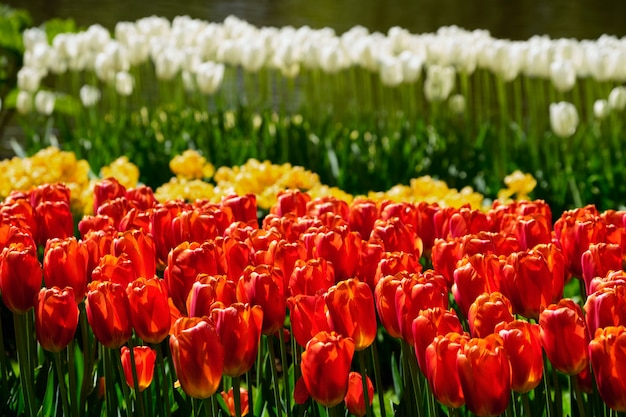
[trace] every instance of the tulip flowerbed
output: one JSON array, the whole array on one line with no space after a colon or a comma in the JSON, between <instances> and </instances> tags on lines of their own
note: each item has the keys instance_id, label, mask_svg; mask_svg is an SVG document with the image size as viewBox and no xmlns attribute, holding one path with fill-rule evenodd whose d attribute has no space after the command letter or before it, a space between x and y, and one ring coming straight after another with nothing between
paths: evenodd
<instances>
[{"instance_id":1,"label":"tulip flowerbed","mask_svg":"<svg viewBox=\"0 0 626 417\"><path fill-rule=\"evenodd\" d=\"M14 321L2 323L2 399L3 415L228 415L329 416L444 415L510 416L615 415L626 410L626 391L621 374L625 338L622 260L626 213L587 206L562 213L555 222L549 205L542 200L497 202L484 209L358 198L349 203L334 196L316 197L295 189L282 190L267 215L259 219L255 194L227 195L218 202L173 200L158 202L149 186L125 187L113 176L94 184L92 215L72 216L70 189L60 182L11 193L2 204L0 280L4 313Z\"/></svg>"}]
</instances>

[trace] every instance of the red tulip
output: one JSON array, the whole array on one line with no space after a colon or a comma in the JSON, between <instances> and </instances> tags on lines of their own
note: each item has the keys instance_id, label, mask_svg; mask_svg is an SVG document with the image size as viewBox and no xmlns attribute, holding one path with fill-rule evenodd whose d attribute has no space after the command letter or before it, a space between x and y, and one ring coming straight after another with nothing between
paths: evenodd
<instances>
[{"instance_id":1,"label":"red tulip","mask_svg":"<svg viewBox=\"0 0 626 417\"><path fill-rule=\"evenodd\" d=\"M242 375L252 368L256 360L261 334L263 318L263 311L260 306L251 306L247 304L236 303L224 308L216 308L210 313L217 332L224 349L224 374L231 377L237 377Z\"/></svg>"},{"instance_id":2,"label":"red tulip","mask_svg":"<svg viewBox=\"0 0 626 417\"><path fill-rule=\"evenodd\" d=\"M473 337L479 338L483 338L494 332L494 328L501 322L507 323L513 321L514 317L512 313L512 307L510 301L501 292L495 292L488 294L486 293L479 296L470 307L468 315L468 320L471 333Z\"/></svg>"},{"instance_id":3,"label":"red tulip","mask_svg":"<svg viewBox=\"0 0 626 417\"><path fill-rule=\"evenodd\" d=\"M108 281L101 282L95 281L88 284L88 290L85 304L88 321L96 339L105 346L109 348L116 349L122 346L130 337L132 333L132 328L129 302L123 285Z\"/></svg>"},{"instance_id":4,"label":"red tulip","mask_svg":"<svg viewBox=\"0 0 626 417\"><path fill-rule=\"evenodd\" d=\"M589 287L592 279L596 277L604 277L612 270L622 270L622 249L618 244L598 243L592 243L587 250L582 253L581 258L582 277L585 285L587 295L591 294Z\"/></svg>"},{"instance_id":5,"label":"red tulip","mask_svg":"<svg viewBox=\"0 0 626 417\"><path fill-rule=\"evenodd\" d=\"M109 177L96 183L93 194L94 200L93 212L98 213L99 208L107 201L126 196L126 188L114 177Z\"/></svg>"},{"instance_id":6,"label":"red tulip","mask_svg":"<svg viewBox=\"0 0 626 417\"><path fill-rule=\"evenodd\" d=\"M458 261L462 258L462 250L461 239L443 240L445 239L435 239L434 243L431 250L431 259L434 270L445 277L449 289L454 285L454 272L456 269Z\"/></svg>"},{"instance_id":7,"label":"red tulip","mask_svg":"<svg viewBox=\"0 0 626 417\"><path fill-rule=\"evenodd\" d=\"M350 230L357 231L363 240L368 240L373 229L375 221L379 218L379 210L375 201L364 198L356 198L350 206L348 221Z\"/></svg>"},{"instance_id":8,"label":"red tulip","mask_svg":"<svg viewBox=\"0 0 626 417\"><path fill-rule=\"evenodd\" d=\"M14 243L3 249L0 255L0 289L2 293L2 299L4 303L13 313L20 314L25 313L35 306L42 282L42 267L38 259L36 248L31 238L30 244L21 243Z\"/></svg>"},{"instance_id":9,"label":"red tulip","mask_svg":"<svg viewBox=\"0 0 626 417\"><path fill-rule=\"evenodd\" d=\"M313 241L314 249L314 253L312 257L320 257L332 262L334 268L337 281L354 277L359 261L360 253L362 245L362 239L358 233L349 231L346 227L335 227L337 228L323 230L316 233Z\"/></svg>"},{"instance_id":10,"label":"red tulip","mask_svg":"<svg viewBox=\"0 0 626 417\"><path fill-rule=\"evenodd\" d=\"M324 297L328 311L328 316L329 324L332 330L347 337L351 337L354 341L355 350L360 351L372 344L377 333L377 326L373 295L368 285L353 278L347 280L341 281L327 291Z\"/></svg>"},{"instance_id":11,"label":"red tulip","mask_svg":"<svg viewBox=\"0 0 626 417\"><path fill-rule=\"evenodd\" d=\"M335 284L335 276L332 264L323 258L314 258L306 260L298 259L294 265L293 271L289 279L289 293L293 296L302 294L311 295L325 292Z\"/></svg>"},{"instance_id":12,"label":"red tulip","mask_svg":"<svg viewBox=\"0 0 626 417\"><path fill-rule=\"evenodd\" d=\"M459 262L454 272L454 284L452 287L452 292L457 303L462 313L467 317L470 305L475 301L478 296L484 293L488 293L500 291L500 285L504 260L493 254L476 254L464 258Z\"/></svg>"},{"instance_id":13,"label":"red tulip","mask_svg":"<svg viewBox=\"0 0 626 417\"><path fill-rule=\"evenodd\" d=\"M236 415L234 396L234 392L232 386L228 392L221 391L221 395L229 410L230 417L235 417ZM249 414L249 393L245 388L241 387L240 392L241 416L245 416Z\"/></svg>"},{"instance_id":14,"label":"red tulip","mask_svg":"<svg viewBox=\"0 0 626 417\"><path fill-rule=\"evenodd\" d=\"M207 399L216 392L221 381L224 364L224 350L214 326L206 319L182 317L174 324L169 341L171 355L177 377L184 392L191 397L199 399Z\"/></svg>"},{"instance_id":15,"label":"red tulip","mask_svg":"<svg viewBox=\"0 0 626 417\"><path fill-rule=\"evenodd\" d=\"M127 254L124 253L119 256L108 254L101 257L97 266L93 270L91 274L92 281L109 281L117 283L121 285L125 288L137 278L135 269Z\"/></svg>"},{"instance_id":16,"label":"red tulip","mask_svg":"<svg viewBox=\"0 0 626 417\"><path fill-rule=\"evenodd\" d=\"M140 277L128 285L126 289L129 302L131 321L137 335L146 342L155 344L163 341L168 335L171 325L171 318L169 308L167 288L164 280L156 277L150 278Z\"/></svg>"},{"instance_id":17,"label":"red tulip","mask_svg":"<svg viewBox=\"0 0 626 417\"><path fill-rule=\"evenodd\" d=\"M316 401L326 407L332 407L342 402L348 392L349 374L354 352L354 343L351 338L344 337L334 332L320 332L309 341L301 357L301 363L302 379L311 397Z\"/></svg>"},{"instance_id":18,"label":"red tulip","mask_svg":"<svg viewBox=\"0 0 626 417\"><path fill-rule=\"evenodd\" d=\"M589 345L589 350L590 360L600 396L606 405L612 409L621 412L626 412L626 379L623 378L626 373L626 328L623 326L609 326L605 328L597 330L593 339Z\"/></svg>"},{"instance_id":19,"label":"red tulip","mask_svg":"<svg viewBox=\"0 0 626 417\"><path fill-rule=\"evenodd\" d=\"M443 336L451 332L458 333L463 333L463 327L456 313L453 309L447 310L437 307L420 311L419 315L414 319L412 324L413 338L413 344L420 369L425 373L426 371L426 351L428 347L437 336Z\"/></svg>"},{"instance_id":20,"label":"red tulip","mask_svg":"<svg viewBox=\"0 0 626 417\"><path fill-rule=\"evenodd\" d=\"M396 217L385 220L380 219L375 222L369 241L373 243L380 243L387 252L403 252L415 255L419 259L423 251L423 244L421 238L416 233L413 227L409 224L405 224Z\"/></svg>"},{"instance_id":21,"label":"red tulip","mask_svg":"<svg viewBox=\"0 0 626 417\"><path fill-rule=\"evenodd\" d=\"M468 341L458 353L457 366L459 377L467 407L473 413L481 417L501 415L506 409L511 396L510 366L506 352L502 345L502 340L498 334L492 334L484 338L474 338Z\"/></svg>"},{"instance_id":22,"label":"red tulip","mask_svg":"<svg viewBox=\"0 0 626 417\"><path fill-rule=\"evenodd\" d=\"M402 281L408 274L397 273L399 274L385 276L378 281L375 290L375 300L378 316L382 324L389 335L395 338L400 338L402 334L398 318L397 307L395 299L397 291Z\"/></svg>"},{"instance_id":23,"label":"red tulip","mask_svg":"<svg viewBox=\"0 0 626 417\"><path fill-rule=\"evenodd\" d=\"M327 310L323 295L307 295L302 294L291 297L287 300L290 312L291 331L296 341L300 346L305 347L309 340L322 331L330 332L330 327L327 321L326 314Z\"/></svg>"},{"instance_id":24,"label":"red tulip","mask_svg":"<svg viewBox=\"0 0 626 417\"><path fill-rule=\"evenodd\" d=\"M58 238L51 239L47 241L44 251L43 266L44 279L45 285L49 288L56 286L62 288L68 286L73 288L73 292L77 303L83 300L87 287L87 271L89 260L89 253L86 245L79 241L73 236L62 239Z\"/></svg>"},{"instance_id":25,"label":"red tulip","mask_svg":"<svg viewBox=\"0 0 626 417\"><path fill-rule=\"evenodd\" d=\"M222 198L221 203L222 208L230 212L232 218L230 222L241 221L253 227L258 228L258 220L256 196L255 194L247 194L242 196L234 194Z\"/></svg>"},{"instance_id":26,"label":"red tulip","mask_svg":"<svg viewBox=\"0 0 626 417\"><path fill-rule=\"evenodd\" d=\"M196 242L183 242L171 251L168 256L167 265L164 274L164 278L168 288L168 293L177 309L186 315L187 311L186 304L188 295L198 274L203 273L213 275L219 274L217 265L219 256L214 244L211 242L200 243Z\"/></svg>"},{"instance_id":27,"label":"red tulip","mask_svg":"<svg viewBox=\"0 0 626 417\"><path fill-rule=\"evenodd\" d=\"M509 322L502 322L495 327L495 332L499 334L503 341L503 344L511 365L511 389L519 393L526 393L538 386L541 381L543 374L543 363L542 348L540 338L540 330L538 324L520 320L516 320Z\"/></svg>"},{"instance_id":28,"label":"red tulip","mask_svg":"<svg viewBox=\"0 0 626 417\"><path fill-rule=\"evenodd\" d=\"M277 195L277 200L275 205L270 208L270 213L282 217L289 213L292 213L299 217L306 215L307 203L312 200L310 195L301 191L298 189L289 189L287 190L281 190Z\"/></svg>"},{"instance_id":29,"label":"red tulip","mask_svg":"<svg viewBox=\"0 0 626 417\"><path fill-rule=\"evenodd\" d=\"M507 259L503 271L500 291L508 297L512 304L514 313L529 318L537 319L541 310L562 298L565 278L565 262L561 251L553 244L539 244L530 250L511 254Z\"/></svg>"},{"instance_id":30,"label":"red tulip","mask_svg":"<svg viewBox=\"0 0 626 417\"><path fill-rule=\"evenodd\" d=\"M226 274L229 280L236 284L239 279L242 275L245 268L250 263L250 255L251 251L249 247L245 242L230 236L227 236L221 240L222 251L226 268Z\"/></svg>"},{"instance_id":31,"label":"red tulip","mask_svg":"<svg viewBox=\"0 0 626 417\"><path fill-rule=\"evenodd\" d=\"M362 374L355 372L350 372L349 377L348 390L344 400L348 411L355 416L359 417L363 417L366 413L365 401L363 387ZM374 395L374 387L369 377L367 377L366 384L367 382L368 397L370 405L372 404Z\"/></svg>"},{"instance_id":32,"label":"red tulip","mask_svg":"<svg viewBox=\"0 0 626 417\"><path fill-rule=\"evenodd\" d=\"M134 188L127 189L125 195L127 199L131 202L134 207L141 211L145 211L149 209L154 207L157 203L154 193L151 187L145 185L141 185Z\"/></svg>"},{"instance_id":33,"label":"red tulip","mask_svg":"<svg viewBox=\"0 0 626 417\"><path fill-rule=\"evenodd\" d=\"M37 305L35 307L35 325L36 337L43 349L53 352L59 352L65 348L73 339L78 325L79 313L78 305L71 287L66 287L62 289L58 287L42 288L39 293Z\"/></svg>"},{"instance_id":34,"label":"red tulip","mask_svg":"<svg viewBox=\"0 0 626 417\"><path fill-rule=\"evenodd\" d=\"M113 239L112 246L112 253L118 257L123 253L127 254L135 270L135 277L153 278L156 274L156 253L155 244L151 234L149 234L139 229L134 229L121 232Z\"/></svg>"},{"instance_id":35,"label":"red tulip","mask_svg":"<svg viewBox=\"0 0 626 417\"><path fill-rule=\"evenodd\" d=\"M465 404L465 400L457 368L457 356L464 346L469 340L469 335L452 332L445 335L436 336L426 350L425 357L425 374L431 390L437 400L447 407L458 408Z\"/></svg>"},{"instance_id":36,"label":"red tulip","mask_svg":"<svg viewBox=\"0 0 626 417\"><path fill-rule=\"evenodd\" d=\"M36 240L39 246L45 246L46 241L52 238L66 238L74 235L74 223L69 202L63 201L42 201L35 207L35 211L37 223L37 233Z\"/></svg>"},{"instance_id":37,"label":"red tulip","mask_svg":"<svg viewBox=\"0 0 626 417\"><path fill-rule=\"evenodd\" d=\"M549 360L557 370L568 375L576 375L588 366L588 347L589 338L585 324L582 308L571 299L562 299L556 304L551 305L541 312L539 319L541 343Z\"/></svg>"},{"instance_id":38,"label":"red tulip","mask_svg":"<svg viewBox=\"0 0 626 417\"><path fill-rule=\"evenodd\" d=\"M626 285L616 285L616 286L602 288L595 292L589 295L584 305L585 319L588 333L591 339L595 334L597 329L612 326L626 325Z\"/></svg>"},{"instance_id":39,"label":"red tulip","mask_svg":"<svg viewBox=\"0 0 626 417\"><path fill-rule=\"evenodd\" d=\"M405 252L383 252L377 265L373 281L375 289L375 285L381 277L388 275L394 275L399 272L407 272L411 274L422 272L422 266L418 257L413 254Z\"/></svg>"},{"instance_id":40,"label":"red tulip","mask_svg":"<svg viewBox=\"0 0 626 417\"><path fill-rule=\"evenodd\" d=\"M236 291L238 301L244 303L261 306L263 313L263 334L272 335L279 331L283 326L286 315L286 299L283 284L283 278L279 271L270 266L264 265L254 266L250 266L245 269L242 277L238 282Z\"/></svg>"},{"instance_id":41,"label":"red tulip","mask_svg":"<svg viewBox=\"0 0 626 417\"><path fill-rule=\"evenodd\" d=\"M133 350L135 369L137 376L138 391L144 391L151 384L153 379L156 356L156 351L147 346L135 346ZM132 365L130 354L130 349L126 346L121 346L121 361L124 374L127 385L132 388L135 388Z\"/></svg>"}]
</instances>

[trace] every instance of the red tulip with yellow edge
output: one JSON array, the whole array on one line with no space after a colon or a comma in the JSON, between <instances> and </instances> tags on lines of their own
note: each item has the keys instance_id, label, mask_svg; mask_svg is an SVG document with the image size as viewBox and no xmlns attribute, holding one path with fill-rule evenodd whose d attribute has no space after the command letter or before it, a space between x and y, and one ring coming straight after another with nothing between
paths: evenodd
<instances>
[{"instance_id":1,"label":"red tulip with yellow edge","mask_svg":"<svg viewBox=\"0 0 626 417\"><path fill-rule=\"evenodd\" d=\"M128 285L126 289L129 302L131 321L137 335L139 337L146 342L155 344L163 341L168 335L171 325L171 319L169 306L167 289L164 280L157 277L146 278L140 277Z\"/></svg>"},{"instance_id":2,"label":"red tulip with yellow edge","mask_svg":"<svg viewBox=\"0 0 626 417\"><path fill-rule=\"evenodd\" d=\"M224 374L231 377L239 377L251 369L256 360L261 335L263 319L263 311L259 305L251 306L249 304L235 303L225 308L216 308L210 313L220 340L224 348Z\"/></svg>"},{"instance_id":3,"label":"red tulip with yellow edge","mask_svg":"<svg viewBox=\"0 0 626 417\"><path fill-rule=\"evenodd\" d=\"M458 408L465 404L465 400L457 368L457 357L459 352L470 339L469 335L465 333L460 333L452 332L445 335L436 336L427 348L425 354L425 375L431 390L438 401L447 407Z\"/></svg>"},{"instance_id":4,"label":"red tulip with yellow edge","mask_svg":"<svg viewBox=\"0 0 626 417\"><path fill-rule=\"evenodd\" d=\"M88 284L88 290L85 302L87 317L88 321L96 339L106 347L116 349L120 347L127 342L132 333L132 325L130 315L130 307L126 291L126 287L120 284L109 281L94 281Z\"/></svg>"},{"instance_id":5,"label":"red tulip with yellow edge","mask_svg":"<svg viewBox=\"0 0 626 417\"><path fill-rule=\"evenodd\" d=\"M79 320L79 311L72 287L66 287L62 288L56 287L50 288L42 288L39 293L37 305L35 307L35 331L37 339L42 348L51 352L59 352L69 345L73 340Z\"/></svg>"},{"instance_id":6,"label":"red tulip with yellow edge","mask_svg":"<svg viewBox=\"0 0 626 417\"><path fill-rule=\"evenodd\" d=\"M350 372L348 390L344 399L346 407L350 413L357 417L361 417L365 416L366 412L362 376L359 372ZM374 395L374 387L369 377L368 376L366 381L367 385L368 395L370 405L372 404Z\"/></svg>"},{"instance_id":7,"label":"red tulip with yellow edge","mask_svg":"<svg viewBox=\"0 0 626 417\"><path fill-rule=\"evenodd\" d=\"M151 385L153 379L156 356L156 351L147 346L137 346L132 349L134 357L135 367L137 378L138 391L143 391ZM132 365L130 354L131 350L126 346L121 346L121 361L124 374L127 385L132 388L135 388Z\"/></svg>"},{"instance_id":8,"label":"red tulip with yellow edge","mask_svg":"<svg viewBox=\"0 0 626 417\"><path fill-rule=\"evenodd\" d=\"M3 249L0 255L0 289L2 293L2 299L6 307L15 314L24 314L36 305L37 297L41 287L43 274L42 267L38 259L37 251L33 241L26 239L24 243L20 242L11 244Z\"/></svg>"},{"instance_id":9,"label":"red tulip with yellow edge","mask_svg":"<svg viewBox=\"0 0 626 417\"><path fill-rule=\"evenodd\" d=\"M549 306L541 312L539 319L541 343L548 358L556 370L568 375L576 375L588 366L589 355L588 350L589 336L587 331L582 309L574 300L567 298L561 300L557 303Z\"/></svg>"},{"instance_id":10,"label":"red tulip with yellow edge","mask_svg":"<svg viewBox=\"0 0 626 417\"><path fill-rule=\"evenodd\" d=\"M489 294L486 293L479 296L470 307L468 315L468 320L471 336L478 338L483 338L494 332L494 328L501 322L510 322L514 320L511 303L506 296L499 292L494 292Z\"/></svg>"},{"instance_id":11,"label":"red tulip with yellow edge","mask_svg":"<svg viewBox=\"0 0 626 417\"><path fill-rule=\"evenodd\" d=\"M321 405L328 407L334 407L343 401L348 391L350 369L355 347L352 339L333 332L320 332L309 341L302 355L300 364L302 375L302 380L310 396Z\"/></svg>"},{"instance_id":12,"label":"red tulip with yellow edge","mask_svg":"<svg viewBox=\"0 0 626 417\"><path fill-rule=\"evenodd\" d=\"M457 366L459 377L467 407L471 412L481 417L488 417L500 415L507 409L511 396L510 364L500 336L496 334L491 334L484 338L471 338L458 353Z\"/></svg>"},{"instance_id":13,"label":"red tulip with yellow edge","mask_svg":"<svg viewBox=\"0 0 626 417\"><path fill-rule=\"evenodd\" d=\"M496 326L495 332L499 334L503 341L503 345L509 358L511 366L511 389L516 392L521 393L527 393L539 385L543 375L543 353L539 334L540 330L538 324L520 320L516 320L509 322L502 322Z\"/></svg>"},{"instance_id":14,"label":"red tulip with yellow edge","mask_svg":"<svg viewBox=\"0 0 626 417\"><path fill-rule=\"evenodd\" d=\"M609 327L597 330L594 337L589 344L589 352L591 364L597 385L599 394L606 405L612 409L621 412L626 412L626 380L624 376L626 373L626 327L622 326L607 326Z\"/></svg>"},{"instance_id":15,"label":"red tulip with yellow edge","mask_svg":"<svg viewBox=\"0 0 626 417\"><path fill-rule=\"evenodd\" d=\"M173 326L169 341L171 355L177 377L184 392L191 397L199 399L206 399L215 393L219 387L224 367L224 349L213 324L207 318L189 318L181 317Z\"/></svg>"},{"instance_id":16,"label":"red tulip with yellow edge","mask_svg":"<svg viewBox=\"0 0 626 417\"><path fill-rule=\"evenodd\" d=\"M359 351L365 349L373 343L377 333L377 325L375 309L372 291L367 284L354 278L341 281L327 291L324 297L328 311L327 315L330 328L341 335L353 338L355 350Z\"/></svg>"},{"instance_id":17,"label":"red tulip with yellow edge","mask_svg":"<svg viewBox=\"0 0 626 417\"><path fill-rule=\"evenodd\" d=\"M45 285L49 288L56 286L62 288L68 286L73 288L74 295L77 303L81 302L85 295L87 287L87 270L89 262L89 253L86 245L79 241L73 236L62 239L58 238L47 240L44 252L43 265L44 281Z\"/></svg>"}]
</instances>

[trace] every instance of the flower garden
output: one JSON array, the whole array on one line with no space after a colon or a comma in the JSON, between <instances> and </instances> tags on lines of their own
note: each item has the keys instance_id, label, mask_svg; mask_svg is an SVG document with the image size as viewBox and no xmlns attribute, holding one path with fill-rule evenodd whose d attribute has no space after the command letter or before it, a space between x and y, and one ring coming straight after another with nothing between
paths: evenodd
<instances>
[{"instance_id":1,"label":"flower garden","mask_svg":"<svg viewBox=\"0 0 626 417\"><path fill-rule=\"evenodd\" d=\"M25 12L2 7L0 38L3 57L0 126L15 120L25 137L8 139L14 156L0 161L0 285L1 297L0 414L34 416L407 416L622 416L626 411L626 272L626 164L622 158L626 109L626 40L607 35L595 40L535 38L516 42L493 38L488 32L447 26L434 33L414 34L396 26L383 35L358 26L340 35L329 29L256 27L235 17L213 23L181 16L170 21L156 16L117 24L113 32L97 25L79 29L71 20L52 20L34 28Z\"/></svg>"}]
</instances>

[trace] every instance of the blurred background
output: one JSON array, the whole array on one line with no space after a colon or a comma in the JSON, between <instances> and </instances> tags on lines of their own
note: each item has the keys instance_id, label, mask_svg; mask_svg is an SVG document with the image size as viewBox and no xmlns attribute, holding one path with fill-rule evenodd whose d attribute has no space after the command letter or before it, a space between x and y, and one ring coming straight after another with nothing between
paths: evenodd
<instances>
[{"instance_id":1,"label":"blurred background","mask_svg":"<svg viewBox=\"0 0 626 417\"><path fill-rule=\"evenodd\" d=\"M146 16L156 15L171 19L176 16L183 15L214 22L222 22L228 15L234 15L257 26L310 26L314 28L331 27L341 34L356 25L363 25L371 31L386 32L391 26L400 26L414 33L432 32L443 26L455 25L468 29L487 29L495 37L514 40L525 40L534 35L547 35L553 38L595 39L604 34L621 37L626 35L626 1L622 0L440 0L316 0L134 0L4 0L7 5L28 10L36 25L50 18L73 18L79 26L87 26L96 22L112 30L117 21L133 21Z\"/></svg>"}]
</instances>

